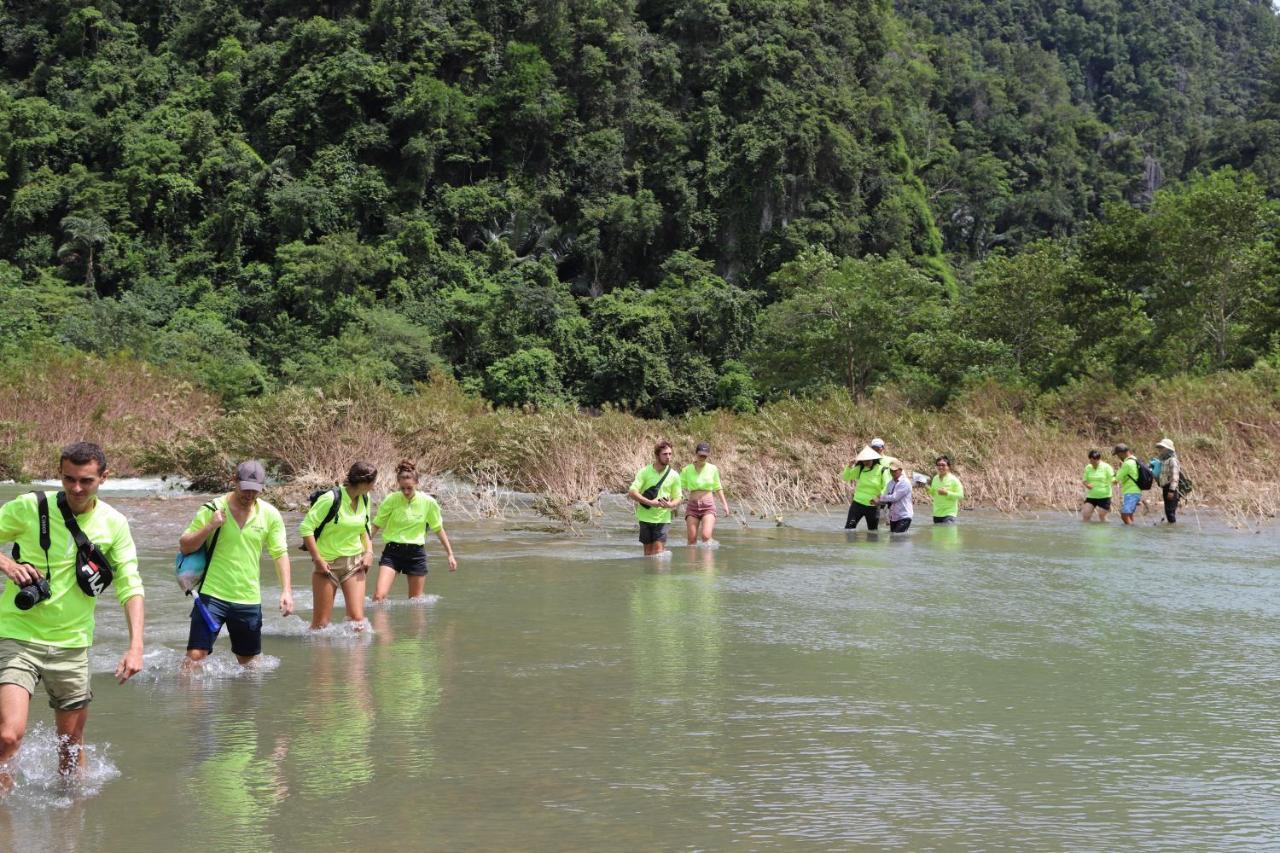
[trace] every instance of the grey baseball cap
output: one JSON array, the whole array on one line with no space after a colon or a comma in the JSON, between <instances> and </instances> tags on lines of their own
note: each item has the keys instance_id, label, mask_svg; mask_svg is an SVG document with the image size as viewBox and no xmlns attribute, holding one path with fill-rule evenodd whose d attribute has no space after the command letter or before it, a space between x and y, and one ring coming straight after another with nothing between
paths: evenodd
<instances>
[{"instance_id":1,"label":"grey baseball cap","mask_svg":"<svg viewBox=\"0 0 1280 853\"><path fill-rule=\"evenodd\" d=\"M708 442L701 442L696 445L695 452L698 455L710 455L711 448Z\"/></svg>"},{"instance_id":2,"label":"grey baseball cap","mask_svg":"<svg viewBox=\"0 0 1280 853\"><path fill-rule=\"evenodd\" d=\"M235 477L239 489L246 490L260 491L265 488L267 476L264 466L258 460L249 460L239 464L236 468Z\"/></svg>"}]
</instances>

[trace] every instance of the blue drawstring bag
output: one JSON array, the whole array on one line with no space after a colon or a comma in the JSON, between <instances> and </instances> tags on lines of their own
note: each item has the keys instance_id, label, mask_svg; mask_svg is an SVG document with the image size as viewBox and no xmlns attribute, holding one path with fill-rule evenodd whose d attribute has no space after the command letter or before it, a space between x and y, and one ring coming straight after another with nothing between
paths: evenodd
<instances>
[{"instance_id":1,"label":"blue drawstring bag","mask_svg":"<svg viewBox=\"0 0 1280 853\"><path fill-rule=\"evenodd\" d=\"M175 561L175 574L179 587L194 600L194 611L199 613L209 631L215 633L220 630L221 625L208 610L201 598L199 592L209 567L221 531L219 527L200 548L189 554L177 553ZM216 513L217 507L213 501L204 506Z\"/></svg>"}]
</instances>

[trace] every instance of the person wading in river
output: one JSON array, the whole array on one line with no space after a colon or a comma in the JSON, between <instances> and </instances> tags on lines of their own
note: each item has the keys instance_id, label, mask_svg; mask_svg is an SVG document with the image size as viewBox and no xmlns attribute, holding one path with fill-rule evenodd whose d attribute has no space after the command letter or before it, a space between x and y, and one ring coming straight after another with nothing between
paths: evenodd
<instances>
[{"instance_id":1,"label":"person wading in river","mask_svg":"<svg viewBox=\"0 0 1280 853\"><path fill-rule=\"evenodd\" d=\"M1176 523L1176 516L1181 495L1179 490L1180 476L1180 464L1172 440L1165 438L1156 444L1159 459L1161 464L1157 482L1162 491L1166 522L1172 524Z\"/></svg>"},{"instance_id":2,"label":"person wading in river","mask_svg":"<svg viewBox=\"0 0 1280 853\"><path fill-rule=\"evenodd\" d=\"M1088 453L1088 463L1083 467L1082 482L1086 492L1081 513L1081 521L1088 522L1096 511L1099 522L1105 522L1111 509L1113 485L1115 481L1115 472L1111 465L1101 460L1101 451L1092 448Z\"/></svg>"},{"instance_id":3,"label":"person wading in river","mask_svg":"<svg viewBox=\"0 0 1280 853\"><path fill-rule=\"evenodd\" d=\"M108 475L107 459L100 446L81 441L62 449L59 466L63 491L54 495L42 492L23 495L0 507L0 542L14 543L13 558L0 553L0 570L8 579L0 598L0 793L11 791L14 781L9 761L16 755L26 731L30 704L38 682L43 684L54 712L61 774L78 774L84 765L83 738L91 699L89 649L93 642L95 605L112 579L128 623L129 645L115 669L115 676L122 685L143 667L144 595L134 542L125 516L95 496Z\"/></svg>"},{"instance_id":4,"label":"person wading in river","mask_svg":"<svg viewBox=\"0 0 1280 853\"><path fill-rule=\"evenodd\" d=\"M293 613L291 574L285 525L278 509L259 497L266 484L266 470L260 462L252 460L239 463L231 483L233 491L201 507L179 540L179 551L188 555L204 547L209 555L206 572L198 588L200 599L216 628L207 623L198 606L192 609L185 666L189 667L208 657L223 625L227 628L232 652L240 663L248 667L261 652L262 612L259 564L264 546L273 560L282 589L278 604L283 617Z\"/></svg>"},{"instance_id":5,"label":"person wading in river","mask_svg":"<svg viewBox=\"0 0 1280 853\"><path fill-rule=\"evenodd\" d=\"M889 472L881 463L882 455L868 445L860 451L853 463L842 472L842 480L853 484L854 490L844 529L854 530L861 519L866 519L867 531L877 531L879 518L878 509L878 500L889 480Z\"/></svg>"},{"instance_id":6,"label":"person wading in river","mask_svg":"<svg viewBox=\"0 0 1280 853\"><path fill-rule=\"evenodd\" d=\"M1126 525L1132 525L1137 508L1141 500L1140 470L1137 457L1126 444L1120 443L1113 448L1113 453L1120 461L1120 467L1117 473L1117 481L1119 482L1122 502L1121 511L1122 522Z\"/></svg>"},{"instance_id":7,"label":"person wading in river","mask_svg":"<svg viewBox=\"0 0 1280 853\"><path fill-rule=\"evenodd\" d=\"M712 540L716 524L716 509L715 498L719 496L726 515L731 513L725 497L717 467L708 461L711 448L707 442L697 444L695 451L695 462L684 467L680 475L681 489L688 493L685 514L687 533L687 544L693 545L699 541L709 544Z\"/></svg>"},{"instance_id":8,"label":"person wading in river","mask_svg":"<svg viewBox=\"0 0 1280 853\"><path fill-rule=\"evenodd\" d=\"M910 528L913 517L913 502L912 485L909 479L905 476L901 462L895 459L888 464L891 478L879 500L881 504L887 507L891 533L905 533Z\"/></svg>"},{"instance_id":9,"label":"person wading in river","mask_svg":"<svg viewBox=\"0 0 1280 853\"><path fill-rule=\"evenodd\" d=\"M951 470L949 457L943 455L936 458L937 474L931 479L928 488L933 502L932 517L934 524L956 524L960 503L964 496L964 491L962 483Z\"/></svg>"},{"instance_id":10,"label":"person wading in river","mask_svg":"<svg viewBox=\"0 0 1280 853\"><path fill-rule=\"evenodd\" d=\"M373 555L370 533L369 494L377 478L377 468L368 462L356 462L350 468L344 486L320 494L312 504L299 527L304 545L311 557L314 567L312 582L314 601L311 629L316 630L328 626L338 588L342 590L347 618L359 631L362 626L367 571L371 567ZM339 510L331 512L336 498Z\"/></svg>"},{"instance_id":11,"label":"person wading in river","mask_svg":"<svg viewBox=\"0 0 1280 853\"><path fill-rule=\"evenodd\" d=\"M654 462L638 471L630 487L627 497L636 504L636 515L639 525L639 538L646 556L653 556L663 552L674 510L680 505L682 494L680 477L674 473L671 464L673 453L672 445L666 441L660 441L654 448Z\"/></svg>"},{"instance_id":12,"label":"person wading in river","mask_svg":"<svg viewBox=\"0 0 1280 853\"><path fill-rule=\"evenodd\" d=\"M438 536L445 551L450 573L456 571L457 564L449 537L443 527L440 507L436 499L417 489L419 478L416 464L410 460L402 460L397 467L397 490L384 498L373 521L373 531L383 530L384 549L379 561L379 570L373 601L379 603L385 601L398 573L406 575L409 599L423 596L427 572L426 536L428 529Z\"/></svg>"}]
</instances>

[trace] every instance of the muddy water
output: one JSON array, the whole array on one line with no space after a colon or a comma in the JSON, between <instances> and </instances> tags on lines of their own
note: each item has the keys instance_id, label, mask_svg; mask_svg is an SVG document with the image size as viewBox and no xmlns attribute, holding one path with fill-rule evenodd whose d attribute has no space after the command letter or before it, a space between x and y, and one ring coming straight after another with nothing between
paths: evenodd
<instances>
[{"instance_id":1,"label":"muddy water","mask_svg":"<svg viewBox=\"0 0 1280 853\"><path fill-rule=\"evenodd\" d=\"M1273 848L1280 843L1280 744L1275 733L1280 642L1280 541L1274 531L1246 535L1214 527L1082 527L1066 519L966 518L959 528L920 527L905 538L838 532L843 513L801 517L782 528L722 524L718 550L677 548L664 560L644 559L621 512L581 536L547 533L532 523L450 522L462 569L448 575L434 548L427 600L370 609L371 631L308 635L302 619L268 615L263 667L244 674L221 641L210 669L194 679L178 675L188 609L171 579L171 550L197 499L113 498L132 520L147 583L147 668L134 682L118 687L109 676L127 635L113 599L99 608L88 778L69 790L56 782L49 713L38 695L19 789L0 810L0 848L31 850L335 850L359 845L378 850L783 849L992 849ZM264 562L267 602L278 588Z\"/></svg>"}]
</instances>

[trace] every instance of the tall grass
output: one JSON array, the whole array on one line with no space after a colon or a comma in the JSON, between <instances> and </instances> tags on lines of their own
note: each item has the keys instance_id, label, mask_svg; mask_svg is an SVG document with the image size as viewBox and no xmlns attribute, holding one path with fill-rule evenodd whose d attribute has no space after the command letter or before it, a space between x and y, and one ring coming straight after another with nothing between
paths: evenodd
<instances>
[{"instance_id":1,"label":"tall grass","mask_svg":"<svg viewBox=\"0 0 1280 853\"><path fill-rule=\"evenodd\" d=\"M1099 447L1109 460L1112 444L1125 441L1146 459L1165 435L1177 442L1183 464L1197 484L1188 506L1213 508L1242 523L1272 516L1280 509L1280 478L1271 475L1280 463L1280 371L1269 368L1121 387L1084 381L1043 396L995 385L972 389L941 411L921 410L887 390L861 402L839 393L816 399L779 401L749 415L714 412L650 422L612 409L591 417L569 409L536 412L494 408L464 393L453 380L438 376L407 396L351 383L320 390L293 387L250 402L236 411L221 411L213 397L136 362L80 356L43 362L4 383L0 400L9 419L0 422L0 466L16 454L27 475L51 474L58 445L84 436L102 441L123 471L177 472L213 484L225 479L235 458L261 457L289 482L293 495L337 481L356 458L375 462L387 489L398 458L413 458L428 475L451 475L476 484L475 505L479 514L500 513L502 488L543 495L546 514L572 524L604 494L625 491L635 471L648 462L655 439L674 442L677 462L689 462L695 442L709 440L731 501L763 517L843 502L849 497L839 472L875 434L911 469L930 472L935 455L948 454L966 487L966 505L1010 512L1051 509L1074 512L1081 500L1080 476L1090 447ZM1157 510L1158 493L1148 492L1145 501Z\"/></svg>"}]
</instances>

